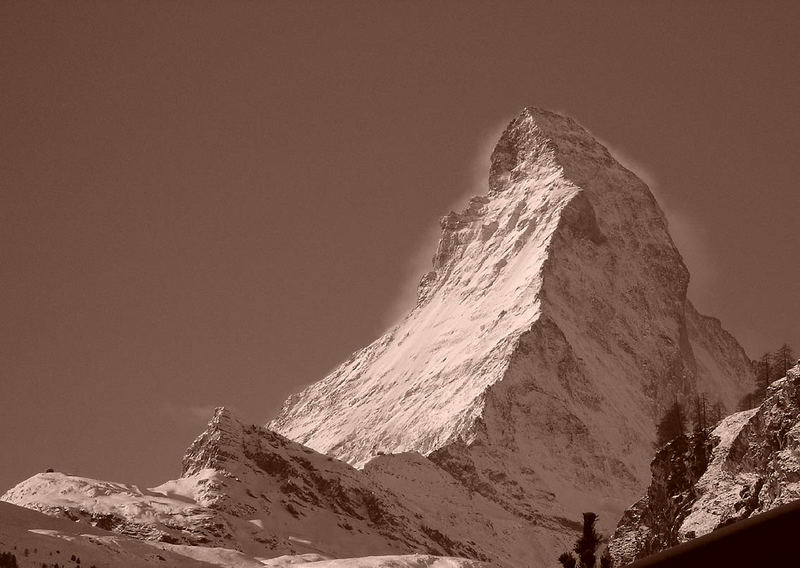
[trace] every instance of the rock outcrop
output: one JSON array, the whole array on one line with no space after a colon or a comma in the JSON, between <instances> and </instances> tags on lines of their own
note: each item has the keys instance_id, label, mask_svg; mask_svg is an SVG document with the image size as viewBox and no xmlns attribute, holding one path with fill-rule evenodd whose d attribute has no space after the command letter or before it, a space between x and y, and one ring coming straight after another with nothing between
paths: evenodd
<instances>
[{"instance_id":1,"label":"rock outcrop","mask_svg":"<svg viewBox=\"0 0 800 568\"><path fill-rule=\"evenodd\" d=\"M737 413L725 418L701 440L697 437L676 439L659 451L652 462L652 481L645 496L626 511L615 532L610 547L618 566L623 565L693 538L699 537L728 524L800 499L800 364L789 370L786 377L773 383L768 389L766 400L757 408Z\"/></svg>"},{"instance_id":2,"label":"rock outcrop","mask_svg":"<svg viewBox=\"0 0 800 568\"><path fill-rule=\"evenodd\" d=\"M442 234L431 272L422 278L417 306L384 336L357 352L325 378L290 398L269 427L292 439L361 468L379 453L421 452L493 502L542 526L562 524L564 519L579 519L582 511L594 510L608 529L647 485L656 418L671 401L703 391L731 409L752 384L752 369L744 351L716 320L699 315L686 297L689 274L668 232L666 218L645 184L615 160L607 150L571 118L529 107L511 122L492 153L487 195L472 198L465 210L442 218Z\"/></svg>"}]
</instances>

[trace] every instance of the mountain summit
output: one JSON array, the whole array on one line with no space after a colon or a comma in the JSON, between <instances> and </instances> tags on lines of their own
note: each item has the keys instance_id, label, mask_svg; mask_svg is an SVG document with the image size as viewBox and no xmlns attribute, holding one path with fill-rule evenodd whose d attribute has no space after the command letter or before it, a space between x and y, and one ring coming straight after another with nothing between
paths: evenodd
<instances>
[{"instance_id":1,"label":"mountain summit","mask_svg":"<svg viewBox=\"0 0 800 568\"><path fill-rule=\"evenodd\" d=\"M420 452L491 498L533 519L556 516L577 519L582 511L595 510L610 524L647 484L657 416L673 401L702 391L731 409L752 383L750 363L741 347L714 319L699 315L686 297L689 273L669 234L665 216L645 183L614 159L607 149L573 119L538 108L527 108L506 127L491 156L487 194L472 198L461 213L452 212L441 219L442 233L431 271L421 279L417 304L403 320L371 344L357 352L326 377L290 398L268 427L296 441L360 467L380 453Z\"/></svg>"},{"instance_id":2,"label":"mountain summit","mask_svg":"<svg viewBox=\"0 0 800 568\"><path fill-rule=\"evenodd\" d=\"M685 297L689 275L668 233L666 219L646 185L571 118L529 107L509 124L492 154L486 195L472 198L465 210L442 218L442 235L431 271L421 279L417 304L401 322L322 380L289 399L269 428L243 424L221 407L184 456L182 477L150 489L54 472L37 474L4 494L0 500L145 541L162 550L219 565L278 566L311 559L350 558L329 566L501 566L548 566L576 539L582 511L599 512L601 527L610 528L647 485L656 420L672 402L702 392L732 408L752 382L750 362L734 339L713 319L699 315ZM166 557L143 553L129 542L120 541L148 565ZM18 532L41 528L24 522Z\"/></svg>"}]
</instances>

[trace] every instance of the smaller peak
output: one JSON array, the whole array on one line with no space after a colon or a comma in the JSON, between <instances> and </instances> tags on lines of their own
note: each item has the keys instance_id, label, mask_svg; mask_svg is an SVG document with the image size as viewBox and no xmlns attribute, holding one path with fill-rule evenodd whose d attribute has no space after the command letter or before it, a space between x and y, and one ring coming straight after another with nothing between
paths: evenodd
<instances>
[{"instance_id":1,"label":"smaller peak","mask_svg":"<svg viewBox=\"0 0 800 568\"><path fill-rule=\"evenodd\" d=\"M221 468L225 461L236 458L241 450L244 428L241 422L235 419L228 408L221 406L214 409L214 413L205 430L196 438L188 449L183 459L183 477L188 476L204 468Z\"/></svg>"},{"instance_id":2,"label":"smaller peak","mask_svg":"<svg viewBox=\"0 0 800 568\"><path fill-rule=\"evenodd\" d=\"M211 420L209 424L216 422L223 421L227 421L234 420L233 415L230 409L224 406L219 406L214 409L214 413Z\"/></svg>"}]
</instances>

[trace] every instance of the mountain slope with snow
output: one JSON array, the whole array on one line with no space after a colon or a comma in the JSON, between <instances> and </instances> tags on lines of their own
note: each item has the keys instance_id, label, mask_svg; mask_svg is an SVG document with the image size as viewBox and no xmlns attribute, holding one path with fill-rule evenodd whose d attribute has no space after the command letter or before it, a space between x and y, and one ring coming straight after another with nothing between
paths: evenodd
<instances>
[{"instance_id":1,"label":"mountain slope with snow","mask_svg":"<svg viewBox=\"0 0 800 568\"><path fill-rule=\"evenodd\" d=\"M74 568L82 566L141 568L170 566L176 568L211 568L215 566L225 566L229 568L257 568L263 564L236 551L217 548L181 547L159 542L141 540L124 536L98 528L85 521L51 517L39 512L0 501L0 551L15 554L19 568L39 568L44 564Z\"/></svg>"},{"instance_id":2,"label":"mountain slope with snow","mask_svg":"<svg viewBox=\"0 0 800 568\"><path fill-rule=\"evenodd\" d=\"M337 459L322 455L261 427L243 425L225 409L219 408L203 433L193 443L183 458L183 476L151 489L53 472L34 475L6 492L0 500L137 539L170 546L184 555L207 561L208 550L217 549L255 561L313 553L327 559L418 553L429 555L481 559L510 558L499 546L505 541L486 527L486 518L509 516L491 503L478 508L465 489L442 493L442 487L459 485L451 476L420 456L427 472L435 471L437 482L426 495L420 495L419 502L434 506L438 513L429 515L414 499L405 499L404 490L416 482L412 478L391 487ZM530 537L530 527L506 518L515 537ZM455 518L462 509L475 509L474 520L467 521ZM454 495L459 498L447 504L444 499Z\"/></svg>"},{"instance_id":3,"label":"mountain slope with snow","mask_svg":"<svg viewBox=\"0 0 800 568\"><path fill-rule=\"evenodd\" d=\"M143 568L168 566L172 568L283 568L287 567L298 568L308 567L323 568L483 568L486 564L461 558L443 557L418 554L335 559L313 554L277 557L272 559L256 559L234 550L219 548L167 544L130 538L99 529L86 523L54 518L32 510L0 501L0 552L13 553L20 568L39 568L44 565L77 568L81 566L102 568L109 567Z\"/></svg>"},{"instance_id":4,"label":"mountain slope with snow","mask_svg":"<svg viewBox=\"0 0 800 568\"><path fill-rule=\"evenodd\" d=\"M705 391L731 409L753 382L747 355L716 320L699 315L686 298L689 274L669 234L666 219L646 185L614 159L605 148L571 118L529 107L511 122L492 153L487 195L472 198L465 210L442 218L442 234L431 272L421 280L417 305L402 321L320 381L288 399L269 427L295 440L360 467L379 453L421 452L457 476L469 469L469 483L500 505L539 522L579 518L583 510L597 510L606 526L612 526L626 505L646 487L656 417L673 398Z\"/></svg>"}]
</instances>

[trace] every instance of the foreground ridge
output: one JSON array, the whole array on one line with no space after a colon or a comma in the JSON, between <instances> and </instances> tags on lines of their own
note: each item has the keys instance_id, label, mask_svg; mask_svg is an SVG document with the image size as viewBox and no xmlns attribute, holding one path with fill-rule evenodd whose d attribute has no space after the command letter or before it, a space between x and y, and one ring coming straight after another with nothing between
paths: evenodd
<instances>
[{"instance_id":1,"label":"foreground ridge","mask_svg":"<svg viewBox=\"0 0 800 568\"><path fill-rule=\"evenodd\" d=\"M769 386L766 399L759 407L734 414L723 419L710 433L706 447L679 438L658 451L652 463L653 479L645 495L625 512L612 539L610 547L617 563L623 565L709 533L727 525L796 501L800 498L800 458L800 364L787 371L787 376ZM709 455L706 466L691 475L691 464L707 462L700 453Z\"/></svg>"}]
</instances>

